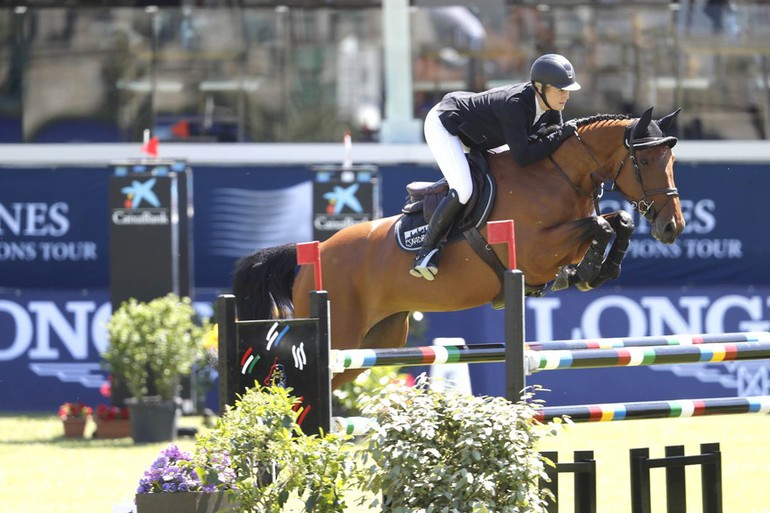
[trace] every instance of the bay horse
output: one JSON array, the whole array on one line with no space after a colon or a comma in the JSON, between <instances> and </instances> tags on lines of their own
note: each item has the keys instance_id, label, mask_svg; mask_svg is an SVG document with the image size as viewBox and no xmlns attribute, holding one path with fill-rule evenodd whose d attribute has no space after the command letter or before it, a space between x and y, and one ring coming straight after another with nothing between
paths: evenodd
<instances>
[{"instance_id":1,"label":"bay horse","mask_svg":"<svg viewBox=\"0 0 770 513\"><path fill-rule=\"evenodd\" d=\"M486 155L498 192L487 221L514 219L518 266L525 276L528 292L535 294L550 282L553 290L574 286L585 291L619 275L620 267L634 225L631 215L624 211L598 215L598 200L604 183L608 182L651 223L653 237L663 243L672 244L685 227L673 170L675 137L665 135L679 110L654 121L651 107L640 118L603 114L577 120L577 135L568 138L550 158L520 168L508 152ZM472 308L492 302L501 291L500 276L465 242L449 244L442 249L440 271L432 282L409 275L414 255L398 249L393 231L399 215L348 226L320 244L322 279L330 301L331 343L335 349L402 347L406 342L411 311L442 312ZM232 283L239 319L308 317L310 291L314 289L314 272L306 266L296 272L296 245L291 244L260 250L237 261ZM335 377L334 387L355 378L355 370ZM501 262L508 262L506 245L497 245L494 250ZM605 257L606 248L614 235L615 239ZM479 232L486 237L484 225Z\"/></svg>"}]
</instances>

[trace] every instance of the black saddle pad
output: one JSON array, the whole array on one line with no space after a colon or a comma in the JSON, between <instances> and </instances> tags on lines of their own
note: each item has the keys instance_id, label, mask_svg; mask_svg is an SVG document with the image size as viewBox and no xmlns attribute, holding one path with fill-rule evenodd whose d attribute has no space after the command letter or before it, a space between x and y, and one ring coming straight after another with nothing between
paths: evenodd
<instances>
[{"instance_id":1,"label":"black saddle pad","mask_svg":"<svg viewBox=\"0 0 770 513\"><path fill-rule=\"evenodd\" d=\"M445 244L451 243L464 238L463 232L471 227L480 228L486 221L493 206L495 195L495 182L485 163L483 168L470 159L472 173L481 173L480 186L476 188L464 216L452 226L445 240ZM395 225L395 235L398 246L403 250L409 252L415 252L420 249L427 230L427 224L421 211L401 215Z\"/></svg>"}]
</instances>

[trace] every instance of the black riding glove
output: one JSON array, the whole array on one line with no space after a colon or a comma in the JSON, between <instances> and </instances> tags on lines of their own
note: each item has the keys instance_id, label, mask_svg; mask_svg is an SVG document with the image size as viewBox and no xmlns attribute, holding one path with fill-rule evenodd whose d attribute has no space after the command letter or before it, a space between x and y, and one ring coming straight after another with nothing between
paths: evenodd
<instances>
[{"instance_id":1,"label":"black riding glove","mask_svg":"<svg viewBox=\"0 0 770 513\"><path fill-rule=\"evenodd\" d=\"M577 133L577 124L575 120L570 120L562 125L559 131L559 140L562 141L566 140L569 137Z\"/></svg>"},{"instance_id":2,"label":"black riding glove","mask_svg":"<svg viewBox=\"0 0 770 513\"><path fill-rule=\"evenodd\" d=\"M551 140L553 136L561 130L561 126L556 125L541 126L536 132L529 137L530 140L539 141L547 141Z\"/></svg>"},{"instance_id":3,"label":"black riding glove","mask_svg":"<svg viewBox=\"0 0 770 513\"><path fill-rule=\"evenodd\" d=\"M544 136L543 140L553 143L560 143L576 133L576 128L572 125L565 125L560 127L554 131Z\"/></svg>"}]
</instances>

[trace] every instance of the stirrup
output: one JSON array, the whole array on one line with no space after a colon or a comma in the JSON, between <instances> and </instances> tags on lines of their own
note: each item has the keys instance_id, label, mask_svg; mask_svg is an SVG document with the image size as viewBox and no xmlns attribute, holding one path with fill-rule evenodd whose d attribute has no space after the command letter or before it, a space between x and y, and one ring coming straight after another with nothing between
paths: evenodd
<instances>
[{"instance_id":1,"label":"stirrup","mask_svg":"<svg viewBox=\"0 0 770 513\"><path fill-rule=\"evenodd\" d=\"M410 271L411 276L421 277L429 281L433 281L435 276L438 272L438 266L437 262L438 258L438 248L434 248L422 258L415 262L414 266Z\"/></svg>"}]
</instances>

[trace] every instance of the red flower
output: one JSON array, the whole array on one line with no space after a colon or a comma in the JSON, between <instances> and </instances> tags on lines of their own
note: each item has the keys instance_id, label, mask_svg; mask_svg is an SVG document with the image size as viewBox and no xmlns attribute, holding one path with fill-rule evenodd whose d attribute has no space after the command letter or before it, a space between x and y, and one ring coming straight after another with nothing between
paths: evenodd
<instances>
[{"instance_id":1,"label":"red flower","mask_svg":"<svg viewBox=\"0 0 770 513\"><path fill-rule=\"evenodd\" d=\"M100 387L100 391L101 395L108 398L111 397L111 381L105 381Z\"/></svg>"},{"instance_id":2,"label":"red flower","mask_svg":"<svg viewBox=\"0 0 770 513\"><path fill-rule=\"evenodd\" d=\"M58 415L63 421L69 418L88 418L92 413L92 408L81 402L68 402L59 406Z\"/></svg>"},{"instance_id":3,"label":"red flower","mask_svg":"<svg viewBox=\"0 0 770 513\"><path fill-rule=\"evenodd\" d=\"M114 420L129 419L129 413L127 408L110 405L101 404L96 407L96 420L105 422Z\"/></svg>"}]
</instances>

